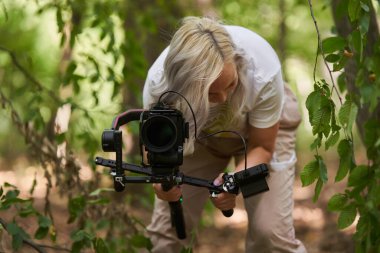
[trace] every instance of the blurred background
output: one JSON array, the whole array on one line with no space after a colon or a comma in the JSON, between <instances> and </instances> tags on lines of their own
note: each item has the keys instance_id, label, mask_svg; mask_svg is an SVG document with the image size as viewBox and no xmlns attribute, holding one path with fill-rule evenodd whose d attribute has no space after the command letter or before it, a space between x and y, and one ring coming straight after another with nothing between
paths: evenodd
<instances>
[{"instance_id":1,"label":"blurred background","mask_svg":"<svg viewBox=\"0 0 380 253\"><path fill-rule=\"evenodd\" d=\"M2 206L0 216L5 222L11 223L17 221L20 227L35 238L38 242L68 249L76 242L82 243L91 241L96 234L111 252L136 252L140 249L150 247L143 234L143 226L148 224L153 202L153 194L150 185L130 185L124 193L115 195L112 190L111 180L106 169L94 165L93 159L97 155L108 156L101 152L100 137L103 129L109 128L115 115L130 108L141 108L141 93L148 68L167 45L181 18L188 15L206 15L218 17L226 23L244 26L256 32L269 41L281 59L285 79L298 98L303 117L298 133L297 148L298 154L297 173L294 196L295 200L294 217L297 236L303 241L310 252L353 252L352 237L354 226L338 231L335 213L326 211L327 200L335 193L342 191L346 181L335 184L330 180L324 188L318 201L313 203L314 186L302 187L299 177L300 170L315 156L309 146L313 141L305 103L307 96L313 89L313 73L317 51L317 36L308 1L292 0L217 0L183 0L177 1L143 0L139 1L127 0L60 0L1 0L0 5L0 99L2 107L0 111L0 183L4 189L20 190L16 197L28 200L22 203L12 203L12 207ZM242 206L238 207L233 218L225 219L208 204L200 229L200 242L194 246L196 252L244 252L244 237L247 221ZM333 33L332 9L328 0L313 1L313 9L322 37L327 37ZM139 153L134 145L139 126L131 124L124 135L126 159L131 162L139 162ZM323 154L331 179L335 176L338 162L335 149ZM317 65L317 78L325 78L327 74L320 60ZM361 160L362 150L361 143L356 143L357 159ZM47 224L42 222L40 217L48 217ZM36 237L36 228L44 230ZM7 239L2 238L4 249ZM125 251L114 250L124 247Z\"/></svg>"}]
</instances>

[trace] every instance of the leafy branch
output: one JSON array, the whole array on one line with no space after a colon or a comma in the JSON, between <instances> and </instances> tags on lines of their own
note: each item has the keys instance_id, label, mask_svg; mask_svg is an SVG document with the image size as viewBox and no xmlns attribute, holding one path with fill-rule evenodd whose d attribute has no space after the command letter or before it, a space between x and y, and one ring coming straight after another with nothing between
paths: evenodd
<instances>
[{"instance_id":1,"label":"leafy branch","mask_svg":"<svg viewBox=\"0 0 380 253\"><path fill-rule=\"evenodd\" d=\"M357 216L359 217L355 235L357 252L374 252L380 248L380 233L377 229L380 225L380 195L380 115L376 112L380 111L380 101L378 97L380 90L379 80L377 77L380 73L374 63L380 61L380 51L376 49L378 43L372 38L379 37L379 32L372 4L370 0L331 1L336 10L339 6L341 17L334 13L337 30L343 37L338 35L322 40L313 10L311 0L309 0L309 7L318 37L318 49L313 73L314 79L314 90L308 97L306 103L313 132L316 138L311 147L316 150L315 160L308 163L301 173L301 180L304 186L310 185L318 179L315 189L314 201L316 201L323 185L327 180L327 169L318 151L325 137L325 150L329 149L337 144L337 152L339 156L339 166L335 178L335 183L347 178L347 185L344 193L337 193L328 201L328 210L339 213L338 222L338 228L343 229L353 224ZM355 121L358 125L363 143L366 149L367 164L357 164L355 160L354 138L352 132ZM332 88L325 80L317 81L316 77L317 61L319 53L323 57L324 65L330 76ZM343 71L338 79L339 90L348 90L344 103L331 72ZM335 116L335 104L331 98L333 92L337 93L340 103L338 117ZM339 132L342 128L345 134L344 138L340 138ZM329 63L333 63L333 69L330 68ZM370 26L373 30L369 31Z\"/></svg>"}]
</instances>

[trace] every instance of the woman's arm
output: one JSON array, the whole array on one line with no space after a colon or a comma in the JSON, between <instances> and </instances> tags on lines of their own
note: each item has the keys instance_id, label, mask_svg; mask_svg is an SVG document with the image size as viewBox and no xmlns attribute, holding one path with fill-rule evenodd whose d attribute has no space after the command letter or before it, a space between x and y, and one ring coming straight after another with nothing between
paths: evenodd
<instances>
[{"instance_id":1,"label":"woman's arm","mask_svg":"<svg viewBox=\"0 0 380 253\"><path fill-rule=\"evenodd\" d=\"M271 127L267 128L258 128L251 126L249 128L249 137L247 148L247 168L263 163L269 163L272 157L274 151L275 143L276 138L279 126L278 122ZM211 199L214 205L221 210L228 210L234 208L236 204L236 195L234 194L223 192L216 197ZM245 166L245 162L243 158L236 167L235 172L243 170ZM222 174L220 174L219 177L214 180L214 185L219 185L223 183Z\"/></svg>"},{"instance_id":2,"label":"woman's arm","mask_svg":"<svg viewBox=\"0 0 380 253\"><path fill-rule=\"evenodd\" d=\"M269 163L272 157L274 151L275 143L279 126L278 122L271 127L267 128L257 128L249 125L249 130L247 150L247 168L263 163ZM244 169L245 163L244 159L238 163L235 169L236 172L240 171Z\"/></svg>"}]
</instances>

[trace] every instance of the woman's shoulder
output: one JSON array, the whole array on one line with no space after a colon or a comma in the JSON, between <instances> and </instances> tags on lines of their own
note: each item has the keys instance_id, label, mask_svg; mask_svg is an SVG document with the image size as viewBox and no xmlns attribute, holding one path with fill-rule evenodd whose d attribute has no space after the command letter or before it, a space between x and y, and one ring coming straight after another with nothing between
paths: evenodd
<instances>
[{"instance_id":1,"label":"woman's shoulder","mask_svg":"<svg viewBox=\"0 0 380 253\"><path fill-rule=\"evenodd\" d=\"M253 31L247 28L239 26L231 25L226 25L225 28L230 35L233 42L237 48L237 50L241 52L247 61L248 65L248 70L253 72L253 76L256 80L264 83L272 79L274 75L278 73L281 68L281 65L277 54L269 42L260 35Z\"/></svg>"}]
</instances>

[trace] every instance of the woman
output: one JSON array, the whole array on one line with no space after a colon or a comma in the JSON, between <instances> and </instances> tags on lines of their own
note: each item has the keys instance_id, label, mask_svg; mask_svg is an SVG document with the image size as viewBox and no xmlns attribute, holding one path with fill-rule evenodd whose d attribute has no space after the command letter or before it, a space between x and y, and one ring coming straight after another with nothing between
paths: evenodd
<instances>
[{"instance_id":1,"label":"woman","mask_svg":"<svg viewBox=\"0 0 380 253\"><path fill-rule=\"evenodd\" d=\"M265 40L255 33L242 27L225 25L208 18L189 17L184 19L181 26L174 35L168 48L164 50L149 70L143 94L144 107L149 108L163 92L170 90L181 93L190 103L196 116L198 128L202 135L220 130L235 130L246 138L248 144L247 157L248 168L263 163L270 164L270 176L267 180L270 191L245 199L245 206L249 222L246 240L246 252L307 252L301 242L295 239L292 215L293 204L292 193L294 178L295 152L295 132L300 120L294 96L284 87L279 60L275 52ZM170 222L170 213L167 201L177 201L182 194L185 220L188 235L196 231L204 204L210 197L207 189L185 185L173 188L167 192L163 191L160 184L154 184L156 197L152 222L147 229L154 246L153 252L178 252L192 240L190 236L185 240L178 240ZM244 169L243 144L238 136L223 133L217 136L201 140L194 138L186 142L184 162L180 170L190 176L214 180L214 184L218 185L222 183L221 174L234 156L236 164L235 172ZM183 112L186 119L190 124L190 136L194 136L195 131L191 113L186 103L177 94L169 93L163 98L165 103L174 105ZM235 207L236 195L223 193L210 199L219 210L227 210Z\"/></svg>"}]
</instances>

